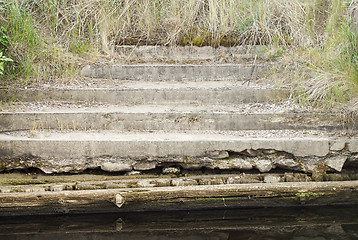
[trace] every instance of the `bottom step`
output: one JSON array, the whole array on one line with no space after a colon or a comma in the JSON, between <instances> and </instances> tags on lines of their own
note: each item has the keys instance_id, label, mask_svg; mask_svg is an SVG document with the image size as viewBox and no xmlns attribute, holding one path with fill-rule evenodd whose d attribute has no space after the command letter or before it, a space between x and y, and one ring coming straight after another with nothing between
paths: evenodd
<instances>
[{"instance_id":1,"label":"bottom step","mask_svg":"<svg viewBox=\"0 0 358 240\"><path fill-rule=\"evenodd\" d=\"M37 168L46 173L81 172L87 169L101 169L108 172L119 172L144 171L159 169L167 167L175 167L187 170L212 169L245 171L255 169L261 172L269 172L275 168L312 173L322 173L328 171L339 172L346 167L358 166L358 140L355 138L339 137L321 132L291 131L257 131L219 132L156 132L148 133L128 132L124 133L104 131L100 133L92 132L52 132L36 133L32 135L27 132L0 134L0 171L18 169Z\"/></svg>"}]
</instances>

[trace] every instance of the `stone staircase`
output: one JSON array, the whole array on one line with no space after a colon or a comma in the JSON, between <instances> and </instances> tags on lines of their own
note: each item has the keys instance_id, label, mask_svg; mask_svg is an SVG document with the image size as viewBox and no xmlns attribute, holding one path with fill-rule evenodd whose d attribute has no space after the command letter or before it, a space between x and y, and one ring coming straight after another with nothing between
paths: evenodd
<instances>
[{"instance_id":1,"label":"stone staircase","mask_svg":"<svg viewBox=\"0 0 358 240\"><path fill-rule=\"evenodd\" d=\"M0 169L3 181L0 197L1 214L22 214L36 212L67 212L153 210L193 208L267 206L304 204L337 204L356 203L358 150L358 139L351 135L346 135L347 130L354 132L356 120L347 121L341 114L305 110L291 103L289 89L272 87L264 81L272 69L278 69L274 64L265 62L264 54L252 63L263 49L243 47L218 49L189 47L168 48L164 47L140 47L122 46L117 48L118 56L125 64L95 64L84 67L82 71L85 80L65 85L50 86L28 89L0 89L2 100L6 102L0 115ZM79 179L77 174L63 180L57 176L40 174L42 181L37 182L21 174L14 174L20 169L32 172L38 169L47 174L74 174L83 173L84 179ZM87 173L94 170L102 172L100 177ZM14 204L15 200L20 198L22 203ZM326 195L337 196L327 200ZM196 203L193 199L206 199Z\"/></svg>"}]
</instances>

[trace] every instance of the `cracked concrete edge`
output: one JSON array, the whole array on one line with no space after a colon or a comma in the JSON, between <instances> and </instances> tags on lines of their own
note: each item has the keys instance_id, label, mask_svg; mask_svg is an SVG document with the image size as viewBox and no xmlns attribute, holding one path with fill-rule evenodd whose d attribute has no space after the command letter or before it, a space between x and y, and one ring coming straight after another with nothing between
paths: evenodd
<instances>
[{"instance_id":1,"label":"cracked concrete edge","mask_svg":"<svg viewBox=\"0 0 358 240\"><path fill-rule=\"evenodd\" d=\"M80 172L86 169L100 167L105 171L114 172L118 171L147 170L170 164L177 164L186 169L197 169L202 167L224 169L240 169L244 170L256 168L263 172L268 172L277 166L285 169L298 170L309 172L315 172L321 162L336 171L340 171L348 158L347 153L331 152L329 148L330 143L329 139L248 139L221 141L195 141L194 145L192 141L137 141L60 141L47 141L36 139L38 140L4 141L0 142L1 164L1 169L22 169L32 167L40 169L46 173L63 172ZM208 153L217 151L239 153L246 151L253 151L264 149L293 155L285 161L265 162L265 157L258 158L253 155L251 160L245 160L235 157L226 161L217 160Z\"/></svg>"},{"instance_id":2,"label":"cracked concrete edge","mask_svg":"<svg viewBox=\"0 0 358 240\"><path fill-rule=\"evenodd\" d=\"M353 153L357 153L358 151L358 139L356 138L349 138L351 139L345 138L338 138L330 141L330 150L333 151L341 151L345 149L346 149Z\"/></svg>"},{"instance_id":3,"label":"cracked concrete edge","mask_svg":"<svg viewBox=\"0 0 358 240\"><path fill-rule=\"evenodd\" d=\"M354 140L349 141L348 146L349 151L352 152L357 153L358 151L358 139L354 139Z\"/></svg>"},{"instance_id":4,"label":"cracked concrete edge","mask_svg":"<svg viewBox=\"0 0 358 240\"><path fill-rule=\"evenodd\" d=\"M46 212L49 214L85 212L116 211L133 211L168 210L218 208L243 207L276 207L283 206L312 205L357 204L358 181L350 181L346 182L331 182L267 183L241 184L210 186L191 186L146 188L138 189L117 189L70 191L26 193L8 193L0 194L0 215L40 214Z\"/></svg>"},{"instance_id":5,"label":"cracked concrete edge","mask_svg":"<svg viewBox=\"0 0 358 240\"><path fill-rule=\"evenodd\" d=\"M120 156L125 158L150 157L183 156L193 157L200 156L206 156L207 152L219 150L237 152L241 152L248 149L271 149L286 152L298 157L317 156L326 156L329 152L330 138L292 138L288 137L266 138L249 138L245 137L237 138L229 136L225 138L214 140L214 136L209 136L204 140L204 135L197 137L193 135L191 140L185 138L177 140L169 136L164 139L158 138L151 138L151 135L138 135L138 139L135 138L131 139L127 137L110 139L112 136L102 136L83 135L82 138L90 139L95 138L92 140L76 140L76 134L68 136L70 139L58 137L53 137L34 139L5 136L0 137L0 147L2 156L7 154L14 155L29 155L38 156L44 159L50 159L58 157L71 158L77 158L103 156Z\"/></svg>"}]
</instances>

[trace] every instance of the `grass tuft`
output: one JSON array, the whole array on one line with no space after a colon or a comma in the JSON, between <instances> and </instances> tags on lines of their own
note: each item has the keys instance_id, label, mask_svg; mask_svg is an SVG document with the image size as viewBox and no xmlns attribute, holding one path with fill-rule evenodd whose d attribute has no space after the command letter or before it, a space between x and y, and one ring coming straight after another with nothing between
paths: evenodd
<instances>
[{"instance_id":1,"label":"grass tuft","mask_svg":"<svg viewBox=\"0 0 358 240\"><path fill-rule=\"evenodd\" d=\"M329 2L328 8L325 19L326 24L321 26L319 31L322 31L321 38L317 38L316 45L301 49L299 58L303 61L307 63L307 69L303 69L312 72L313 76L306 79L298 79L297 86L298 84L298 99L305 99L306 104L316 107L320 107L324 109L333 107L340 103L347 103L352 98L358 94L358 47L357 34L354 30L348 10L348 1L342 1L334 0Z\"/></svg>"}]
</instances>

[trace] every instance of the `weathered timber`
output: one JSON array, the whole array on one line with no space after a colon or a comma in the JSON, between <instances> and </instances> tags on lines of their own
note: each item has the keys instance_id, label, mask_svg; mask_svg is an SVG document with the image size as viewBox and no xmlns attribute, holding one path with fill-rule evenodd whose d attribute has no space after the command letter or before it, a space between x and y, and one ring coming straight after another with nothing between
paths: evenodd
<instances>
[{"instance_id":1,"label":"weathered timber","mask_svg":"<svg viewBox=\"0 0 358 240\"><path fill-rule=\"evenodd\" d=\"M259 174L253 173L207 174L197 175L197 172L187 172L185 178L178 175L164 175L160 176L147 174L127 176L119 175L108 176L87 174L75 175L70 176L66 175L55 176L42 174L20 174L8 173L3 176L0 175L0 193L9 193L54 191L58 191L115 189L155 187L166 187L195 186L199 185L204 186L257 183L299 182L306 182L319 181L319 179L315 178L309 174L299 173L271 173ZM345 172L343 173L325 173L323 176L325 181L343 181L358 180L358 173Z\"/></svg>"},{"instance_id":2,"label":"weathered timber","mask_svg":"<svg viewBox=\"0 0 358 240\"><path fill-rule=\"evenodd\" d=\"M129 211L162 210L164 207L166 210L220 208L275 207L304 205L308 206L323 205L358 204L358 181L349 181L347 182L321 182L299 183L271 183L241 184L210 186L190 186L149 188L94 190L49 192L25 193L5 193L0 195L0 215L16 214L47 213L68 213L91 212L114 211Z\"/></svg>"}]
</instances>

